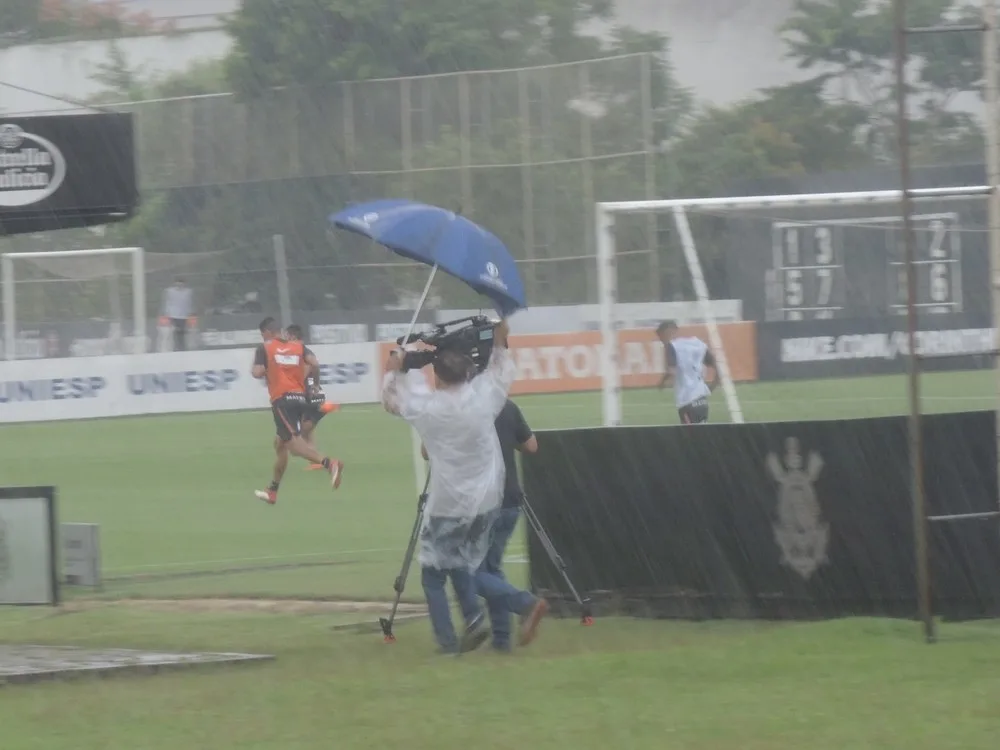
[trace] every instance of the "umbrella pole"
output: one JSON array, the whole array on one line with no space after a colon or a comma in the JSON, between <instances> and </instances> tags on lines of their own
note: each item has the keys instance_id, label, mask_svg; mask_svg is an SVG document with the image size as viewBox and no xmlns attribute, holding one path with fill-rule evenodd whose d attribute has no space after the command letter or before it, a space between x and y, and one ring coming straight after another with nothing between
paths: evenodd
<instances>
[{"instance_id":1,"label":"umbrella pole","mask_svg":"<svg viewBox=\"0 0 1000 750\"><path fill-rule=\"evenodd\" d=\"M425 468L420 449L422 442L415 428L411 427L411 440L413 448L413 459L416 485L419 492L425 481ZM405 346L416 324L417 319L429 293L432 284L439 267L435 264L432 269L416 308L403 340Z\"/></svg>"},{"instance_id":2,"label":"umbrella pole","mask_svg":"<svg viewBox=\"0 0 1000 750\"><path fill-rule=\"evenodd\" d=\"M426 283L411 320L403 340L405 346L415 327L419 315L429 293L433 281L439 267L435 264L432 268L430 275Z\"/></svg>"}]
</instances>

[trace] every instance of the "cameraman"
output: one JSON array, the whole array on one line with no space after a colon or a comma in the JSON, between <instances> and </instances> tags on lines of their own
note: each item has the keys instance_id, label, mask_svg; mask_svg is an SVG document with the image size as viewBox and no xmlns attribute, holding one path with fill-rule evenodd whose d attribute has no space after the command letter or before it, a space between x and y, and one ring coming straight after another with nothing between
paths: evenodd
<instances>
[{"instance_id":1,"label":"cameraman","mask_svg":"<svg viewBox=\"0 0 1000 750\"><path fill-rule=\"evenodd\" d=\"M526 646L534 639L540 621L548 609L549 603L527 591L518 589L507 580L503 572L502 565L507 546L518 522L524 497L518 478L515 452L535 453L538 449L537 440L519 408L514 402L508 399L494 424L500 442L505 468L505 486L501 510L493 526L490 548L476 576L477 589L486 601L492 628L494 650L504 653L511 651L511 613L521 616L520 645ZM424 459L428 459L426 447L420 449Z\"/></svg>"},{"instance_id":2,"label":"cameraman","mask_svg":"<svg viewBox=\"0 0 1000 750\"><path fill-rule=\"evenodd\" d=\"M487 367L477 377L471 355L451 349L435 352L432 364L437 388L431 391L420 369L402 373L405 355L395 351L387 363L382 395L383 408L409 422L421 437L432 466L423 523L420 530L418 559L422 568L422 581L434 634L442 653L467 652L479 647L490 635L478 598L475 577L489 550L492 526L500 508L505 482L504 461L494 422L504 406L517 370L507 349L508 324L504 320L494 328L494 347ZM450 576L467 627L459 642L452 623L445 585Z\"/></svg>"}]
</instances>

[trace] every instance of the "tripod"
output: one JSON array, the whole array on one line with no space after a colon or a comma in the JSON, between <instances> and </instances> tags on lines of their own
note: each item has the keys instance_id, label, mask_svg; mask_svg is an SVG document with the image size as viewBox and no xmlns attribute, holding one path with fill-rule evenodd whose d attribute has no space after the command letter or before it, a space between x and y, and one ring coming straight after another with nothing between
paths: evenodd
<instances>
[{"instance_id":1,"label":"tripod","mask_svg":"<svg viewBox=\"0 0 1000 750\"><path fill-rule=\"evenodd\" d=\"M418 498L417 513L402 564L400 573L396 578L393 585L396 596L389 617L379 618L379 623L386 643L390 643L396 640L392 629L408 575L418 540L427 501L427 495L430 479L430 474L428 470L424 488Z\"/></svg>"},{"instance_id":2,"label":"tripod","mask_svg":"<svg viewBox=\"0 0 1000 750\"><path fill-rule=\"evenodd\" d=\"M579 607L581 614L581 624L585 626L593 625L592 607L590 598L582 598L570 578L565 564L528 501L526 496L522 500L522 507L526 520L538 538L548 556L559 572Z\"/></svg>"},{"instance_id":3,"label":"tripod","mask_svg":"<svg viewBox=\"0 0 1000 750\"><path fill-rule=\"evenodd\" d=\"M419 496L416 516L399 575L395 579L393 587L396 594L392 608L388 617L379 618L379 624L383 634L384 643L393 643L396 639L393 630L393 626L418 541L426 504L430 477L428 472L423 491ZM523 510L528 523L535 533L553 564L558 570L580 608L581 614L581 624L588 626L594 624L590 598L582 598L568 575L567 567L557 550L525 497L522 503Z\"/></svg>"}]
</instances>

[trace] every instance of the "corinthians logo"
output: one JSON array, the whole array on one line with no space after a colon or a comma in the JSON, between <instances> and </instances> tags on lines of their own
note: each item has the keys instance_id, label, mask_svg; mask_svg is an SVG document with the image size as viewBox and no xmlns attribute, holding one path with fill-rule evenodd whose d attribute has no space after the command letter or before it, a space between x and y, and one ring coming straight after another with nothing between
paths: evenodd
<instances>
[{"instance_id":1,"label":"corinthians logo","mask_svg":"<svg viewBox=\"0 0 1000 750\"><path fill-rule=\"evenodd\" d=\"M25 132L20 126L10 123L2 123L0 127L0 207L23 207L43 201L53 195L64 181L66 174L66 165L64 157L56 145L43 137Z\"/></svg>"},{"instance_id":2,"label":"corinthians logo","mask_svg":"<svg viewBox=\"0 0 1000 750\"><path fill-rule=\"evenodd\" d=\"M798 438L787 438L785 445L786 453L784 464L773 452L767 456L767 467L779 486L777 510L777 521L774 526L775 539L782 552L781 562L795 571L804 579L808 580L819 566L827 562L827 549L829 538L829 526L822 519L822 512L813 486L823 467L823 461L816 452L811 452L804 466Z\"/></svg>"}]
</instances>

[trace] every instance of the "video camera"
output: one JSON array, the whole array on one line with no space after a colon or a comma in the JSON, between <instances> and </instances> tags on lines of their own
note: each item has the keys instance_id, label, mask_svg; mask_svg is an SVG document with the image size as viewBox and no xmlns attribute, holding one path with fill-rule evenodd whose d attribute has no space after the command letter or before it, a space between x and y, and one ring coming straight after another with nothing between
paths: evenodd
<instances>
[{"instance_id":1,"label":"video camera","mask_svg":"<svg viewBox=\"0 0 1000 750\"><path fill-rule=\"evenodd\" d=\"M439 324L428 332L412 334L404 341L403 336L397 339L398 345L420 342L436 348L434 350L406 351L403 358L402 371L420 369L433 362L438 353L445 351L455 351L468 355L476 366L477 373L482 372L488 364L494 346L494 329L497 323L484 316L471 316Z\"/></svg>"}]
</instances>

